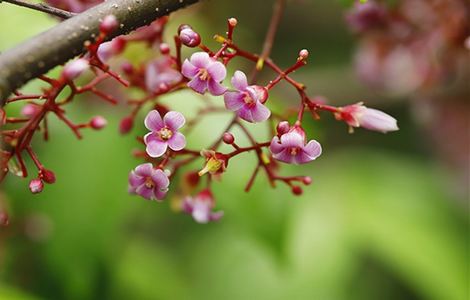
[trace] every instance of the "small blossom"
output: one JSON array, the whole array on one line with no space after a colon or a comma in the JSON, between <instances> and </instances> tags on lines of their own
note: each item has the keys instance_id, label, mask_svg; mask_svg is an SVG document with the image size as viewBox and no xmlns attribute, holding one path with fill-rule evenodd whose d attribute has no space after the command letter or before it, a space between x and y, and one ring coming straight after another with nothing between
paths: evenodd
<instances>
[{"instance_id":1,"label":"small blossom","mask_svg":"<svg viewBox=\"0 0 470 300\"><path fill-rule=\"evenodd\" d=\"M212 150L202 150L200 154L206 158L206 164L202 170L198 172L199 176L203 176L207 173L214 174L219 174L224 172L228 164L228 160L227 156L219 152L216 152Z\"/></svg>"},{"instance_id":2,"label":"small blossom","mask_svg":"<svg viewBox=\"0 0 470 300\"><path fill-rule=\"evenodd\" d=\"M29 188L31 192L32 193L34 194L39 193L43 190L44 186L44 185L41 179L37 178L33 179L32 179L29 184Z\"/></svg>"},{"instance_id":3,"label":"small blossom","mask_svg":"<svg viewBox=\"0 0 470 300\"><path fill-rule=\"evenodd\" d=\"M147 65L145 73L145 82L147 90L153 93L157 93L168 89L169 86L176 84L182 80L182 74L172 67L174 63L173 59L167 56L165 56L154 60Z\"/></svg>"},{"instance_id":4,"label":"small blossom","mask_svg":"<svg viewBox=\"0 0 470 300\"><path fill-rule=\"evenodd\" d=\"M168 190L169 183L169 179L165 172L160 169L154 169L151 163L146 163L138 166L129 174L129 193L139 195L146 199L151 200L162 200L165 196Z\"/></svg>"},{"instance_id":5,"label":"small blossom","mask_svg":"<svg viewBox=\"0 0 470 300\"><path fill-rule=\"evenodd\" d=\"M101 32L106 33L104 34L109 34L116 30L119 25L119 23L117 19L114 15L107 15L100 24L99 28Z\"/></svg>"},{"instance_id":6,"label":"small blossom","mask_svg":"<svg viewBox=\"0 0 470 300\"><path fill-rule=\"evenodd\" d=\"M182 43L183 44L188 47L192 48L197 46L201 43L201 39L199 34L193 30L191 26L187 25L181 25L178 31L179 33L179 38Z\"/></svg>"},{"instance_id":7,"label":"small blossom","mask_svg":"<svg viewBox=\"0 0 470 300\"><path fill-rule=\"evenodd\" d=\"M294 125L288 132L281 135L280 137L276 136L272 139L270 146L270 151L272 152L274 159L287 163L299 164L303 164L314 160L321 155L322 149L320 144L316 141L311 139L307 144L304 130L299 125Z\"/></svg>"},{"instance_id":8,"label":"small blossom","mask_svg":"<svg viewBox=\"0 0 470 300\"><path fill-rule=\"evenodd\" d=\"M385 133L391 131L395 131L399 129L397 125L397 120L391 116L381 111L374 109L368 108L361 103L350 105L341 108L339 112L335 115L338 120L343 120L352 127L362 127L371 130Z\"/></svg>"},{"instance_id":9,"label":"small blossom","mask_svg":"<svg viewBox=\"0 0 470 300\"><path fill-rule=\"evenodd\" d=\"M269 109L263 104L267 99L268 95L267 90L263 87L255 85L248 86L246 75L240 71L236 71L231 81L233 86L237 89L237 91L231 92L226 92L224 95L224 100L226 108L230 110L235 111L240 118L252 123L265 121L270 117L271 113Z\"/></svg>"},{"instance_id":10,"label":"small blossom","mask_svg":"<svg viewBox=\"0 0 470 300\"><path fill-rule=\"evenodd\" d=\"M179 129L185 124L185 118L181 113L173 111L166 113L162 119L159 112L156 110L152 110L148 114L144 122L147 129L152 130L143 137L146 145L146 151L149 156L154 157L160 157L166 152L168 147L174 151L181 151L186 145L186 140L184 135L177 131Z\"/></svg>"},{"instance_id":11,"label":"small blossom","mask_svg":"<svg viewBox=\"0 0 470 300\"><path fill-rule=\"evenodd\" d=\"M81 58L68 63L64 68L62 74L66 80L73 80L80 76L83 72L89 68L89 61L83 58Z\"/></svg>"},{"instance_id":12,"label":"small blossom","mask_svg":"<svg viewBox=\"0 0 470 300\"><path fill-rule=\"evenodd\" d=\"M90 123L89 123L91 128L98 130L103 128L107 125L107 121L104 117L100 116L96 116L91 119Z\"/></svg>"},{"instance_id":13,"label":"small blossom","mask_svg":"<svg viewBox=\"0 0 470 300\"><path fill-rule=\"evenodd\" d=\"M217 61L204 52L198 52L193 54L189 60L185 60L182 66L182 74L187 78L191 79L188 86L198 93L203 94L208 90L214 96L225 94L226 88L220 84L226 78L226 68L222 63Z\"/></svg>"},{"instance_id":14,"label":"small blossom","mask_svg":"<svg viewBox=\"0 0 470 300\"><path fill-rule=\"evenodd\" d=\"M220 219L223 215L223 211L213 212L212 211L215 205L215 201L211 192L206 189L194 197L186 197L183 202L183 211L188 214L192 215L193 218L196 222L204 224L212 221L216 221Z\"/></svg>"}]
</instances>

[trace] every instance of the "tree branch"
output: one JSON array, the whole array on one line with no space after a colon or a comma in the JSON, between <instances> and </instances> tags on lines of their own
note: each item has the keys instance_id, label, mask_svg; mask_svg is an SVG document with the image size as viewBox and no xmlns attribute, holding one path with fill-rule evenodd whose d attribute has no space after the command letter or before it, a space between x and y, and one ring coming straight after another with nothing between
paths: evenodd
<instances>
[{"instance_id":1,"label":"tree branch","mask_svg":"<svg viewBox=\"0 0 470 300\"><path fill-rule=\"evenodd\" d=\"M76 15L77 14L73 13L53 7L42 3L31 3L26 1L20 0L0 0L0 3L4 2L7 3L28 8L39 11L44 12L51 15L56 16L63 19L67 19L72 17Z\"/></svg>"},{"instance_id":2,"label":"tree branch","mask_svg":"<svg viewBox=\"0 0 470 300\"><path fill-rule=\"evenodd\" d=\"M78 15L64 21L52 28L24 42L0 55L0 106L3 106L6 99L12 92L23 85L28 81L45 73L55 67L84 52L84 45L87 41L91 41L98 35L100 21L107 15L114 15L120 23L119 27L109 38L128 33L137 28L149 24L156 19L169 13L199 1L200 0L109 0Z\"/></svg>"}]
</instances>

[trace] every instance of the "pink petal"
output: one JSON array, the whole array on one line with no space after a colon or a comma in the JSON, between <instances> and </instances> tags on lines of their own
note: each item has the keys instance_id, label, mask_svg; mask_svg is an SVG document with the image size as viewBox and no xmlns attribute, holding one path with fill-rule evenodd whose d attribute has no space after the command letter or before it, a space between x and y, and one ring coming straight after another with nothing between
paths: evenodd
<instances>
[{"instance_id":1,"label":"pink petal","mask_svg":"<svg viewBox=\"0 0 470 300\"><path fill-rule=\"evenodd\" d=\"M227 88L223 86L212 78L211 78L208 83L208 89L211 94L215 96L218 96L224 94L227 89Z\"/></svg>"},{"instance_id":2,"label":"pink petal","mask_svg":"<svg viewBox=\"0 0 470 300\"><path fill-rule=\"evenodd\" d=\"M322 152L322 148L320 143L315 140L311 140L303 149L303 150L305 153L307 155L313 159L311 160L315 159L320 156Z\"/></svg>"},{"instance_id":3,"label":"pink petal","mask_svg":"<svg viewBox=\"0 0 470 300\"><path fill-rule=\"evenodd\" d=\"M210 221L217 221L221 219L223 217L224 213L223 211L219 211L217 212L211 213L210 216Z\"/></svg>"},{"instance_id":4,"label":"pink petal","mask_svg":"<svg viewBox=\"0 0 470 300\"><path fill-rule=\"evenodd\" d=\"M151 110L147 115L144 121L146 128L152 131L157 131L164 127L164 124L160 115L158 111L156 110Z\"/></svg>"},{"instance_id":5,"label":"pink petal","mask_svg":"<svg viewBox=\"0 0 470 300\"><path fill-rule=\"evenodd\" d=\"M136 175L144 177L151 176L151 175L153 171L153 165L150 163L145 163L140 165L135 168L135 173Z\"/></svg>"},{"instance_id":6,"label":"pink petal","mask_svg":"<svg viewBox=\"0 0 470 300\"><path fill-rule=\"evenodd\" d=\"M190 62L186 59L183 64L182 67L182 73L185 77L190 78L194 78L197 74L199 70L200 69L196 67Z\"/></svg>"},{"instance_id":7,"label":"pink petal","mask_svg":"<svg viewBox=\"0 0 470 300\"><path fill-rule=\"evenodd\" d=\"M184 135L179 132L175 132L172 137L168 140L168 144L171 149L175 151L179 151L183 149L186 145L186 140Z\"/></svg>"},{"instance_id":8,"label":"pink petal","mask_svg":"<svg viewBox=\"0 0 470 300\"><path fill-rule=\"evenodd\" d=\"M147 185L141 185L136 189L135 193L141 196L146 199L150 200L154 200L155 199L154 190L153 188L149 188L145 186Z\"/></svg>"},{"instance_id":9,"label":"pink petal","mask_svg":"<svg viewBox=\"0 0 470 300\"><path fill-rule=\"evenodd\" d=\"M205 68L205 69L211 64L212 60L206 52L197 52L193 54L192 55L190 59L191 64L200 69L201 68Z\"/></svg>"},{"instance_id":10,"label":"pink petal","mask_svg":"<svg viewBox=\"0 0 470 300\"><path fill-rule=\"evenodd\" d=\"M287 163L289 163L291 164L295 162L294 159L295 159L293 155L292 156L288 149L287 148L282 151L276 154L273 154L273 157L277 160Z\"/></svg>"},{"instance_id":11,"label":"pink petal","mask_svg":"<svg viewBox=\"0 0 470 300\"><path fill-rule=\"evenodd\" d=\"M224 99L225 107L230 110L232 111L236 111L238 110L245 104L243 100L243 94L239 92L226 92L224 95Z\"/></svg>"},{"instance_id":12,"label":"pink petal","mask_svg":"<svg viewBox=\"0 0 470 300\"><path fill-rule=\"evenodd\" d=\"M164 124L165 124L170 130L175 131L182 127L185 123L185 119L183 115L180 113L175 111L171 111L167 113L166 113L163 119Z\"/></svg>"},{"instance_id":13,"label":"pink petal","mask_svg":"<svg viewBox=\"0 0 470 300\"><path fill-rule=\"evenodd\" d=\"M145 178L142 176L137 175L133 170L129 175L128 180L130 186L134 188L144 183L145 182Z\"/></svg>"},{"instance_id":14,"label":"pink petal","mask_svg":"<svg viewBox=\"0 0 470 300\"><path fill-rule=\"evenodd\" d=\"M162 156L166 151L168 146L167 142L160 141L156 140L152 140L147 143L146 151L149 156L154 158Z\"/></svg>"},{"instance_id":15,"label":"pink petal","mask_svg":"<svg viewBox=\"0 0 470 300\"><path fill-rule=\"evenodd\" d=\"M204 94L207 88L207 81L204 81L202 80L198 77L194 77L187 85L195 91L201 94Z\"/></svg>"},{"instance_id":16,"label":"pink petal","mask_svg":"<svg viewBox=\"0 0 470 300\"><path fill-rule=\"evenodd\" d=\"M210 219L210 208L204 203L196 203L193 208L192 215L194 219L196 222L204 224L204 223L208 223Z\"/></svg>"},{"instance_id":17,"label":"pink petal","mask_svg":"<svg viewBox=\"0 0 470 300\"><path fill-rule=\"evenodd\" d=\"M304 140L302 136L299 134L295 132L289 132L287 133L282 135L280 139L281 139L281 143L286 147L296 147L303 148L304 144Z\"/></svg>"},{"instance_id":18,"label":"pink petal","mask_svg":"<svg viewBox=\"0 0 470 300\"><path fill-rule=\"evenodd\" d=\"M234 75L231 80L232 85L238 90L243 91L248 87L247 79L246 75L242 72L240 71L236 71L234 74Z\"/></svg>"},{"instance_id":19,"label":"pink petal","mask_svg":"<svg viewBox=\"0 0 470 300\"><path fill-rule=\"evenodd\" d=\"M261 122L265 121L270 117L271 113L269 109L264 105L258 102L257 102L255 106L251 109L253 120L255 122Z\"/></svg>"},{"instance_id":20,"label":"pink petal","mask_svg":"<svg viewBox=\"0 0 470 300\"><path fill-rule=\"evenodd\" d=\"M276 135L272 140L270 146L270 150L273 154L277 154L284 150L286 147L283 146L280 142L279 138Z\"/></svg>"},{"instance_id":21,"label":"pink petal","mask_svg":"<svg viewBox=\"0 0 470 300\"><path fill-rule=\"evenodd\" d=\"M249 107L246 104L237 111L237 114L238 116L246 121L253 123L254 121L251 108L247 108Z\"/></svg>"},{"instance_id":22,"label":"pink petal","mask_svg":"<svg viewBox=\"0 0 470 300\"><path fill-rule=\"evenodd\" d=\"M397 125L397 120L389 115L381 111L375 109L367 108L364 113L364 114L359 117L359 122L361 127L371 130L377 131L385 133L389 131L395 131L399 129Z\"/></svg>"},{"instance_id":23,"label":"pink petal","mask_svg":"<svg viewBox=\"0 0 470 300\"><path fill-rule=\"evenodd\" d=\"M208 67L207 70L208 74L212 77L211 78L217 82L219 82L225 79L226 75L226 68L222 63L217 61L213 61Z\"/></svg>"}]
</instances>

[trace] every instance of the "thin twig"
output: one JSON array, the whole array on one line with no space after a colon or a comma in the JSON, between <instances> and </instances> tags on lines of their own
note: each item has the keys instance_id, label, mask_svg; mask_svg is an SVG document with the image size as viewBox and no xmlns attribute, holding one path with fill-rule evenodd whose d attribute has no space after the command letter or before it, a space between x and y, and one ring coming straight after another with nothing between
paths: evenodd
<instances>
[{"instance_id":1,"label":"thin twig","mask_svg":"<svg viewBox=\"0 0 470 300\"><path fill-rule=\"evenodd\" d=\"M42 3L31 3L26 1L20 0L0 0L0 3L4 2L19 6L25 7L34 10L43 12L63 19L67 19L72 17L76 15L75 13L70 12L53 7Z\"/></svg>"}]
</instances>

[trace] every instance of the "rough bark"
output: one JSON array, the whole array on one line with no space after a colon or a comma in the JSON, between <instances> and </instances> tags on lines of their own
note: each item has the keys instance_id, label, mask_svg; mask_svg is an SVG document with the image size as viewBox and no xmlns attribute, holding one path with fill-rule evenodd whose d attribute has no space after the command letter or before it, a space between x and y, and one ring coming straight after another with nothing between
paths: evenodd
<instances>
[{"instance_id":1,"label":"rough bark","mask_svg":"<svg viewBox=\"0 0 470 300\"><path fill-rule=\"evenodd\" d=\"M200 0L109 0L103 3L60 23L54 27L22 43L0 55L0 105L3 106L5 99L14 91L30 80L46 73L56 66L63 64L72 58L82 53L85 49L84 44L92 40L98 35L100 21L106 16L112 14L118 19L120 26L109 38L127 33L139 27L149 24L156 19L169 13L199 1Z\"/></svg>"}]
</instances>

